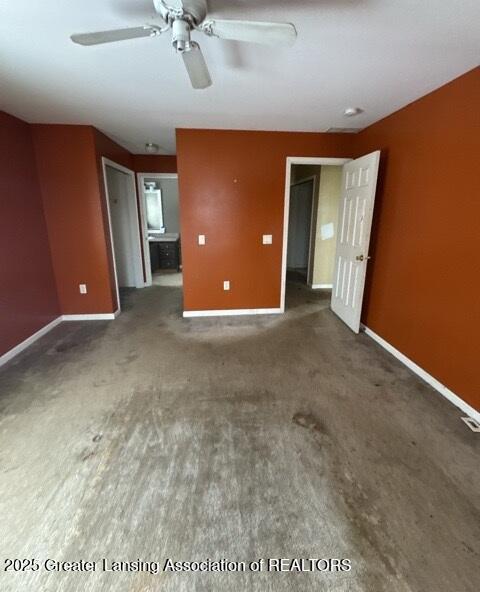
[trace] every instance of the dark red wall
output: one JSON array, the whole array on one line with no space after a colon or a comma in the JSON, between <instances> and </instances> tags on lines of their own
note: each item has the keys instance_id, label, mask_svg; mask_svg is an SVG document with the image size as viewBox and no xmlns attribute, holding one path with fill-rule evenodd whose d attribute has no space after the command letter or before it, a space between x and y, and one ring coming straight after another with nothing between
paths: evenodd
<instances>
[{"instance_id":1,"label":"dark red wall","mask_svg":"<svg viewBox=\"0 0 480 592\"><path fill-rule=\"evenodd\" d=\"M140 173L143 166L146 172L176 172L176 157L133 155L92 126L60 125L31 125L1 112L1 148L2 160L0 167L2 233L0 239L1 285L0 308L1 329L0 338L0 355L18 344L60 314L93 314L113 312L117 307L112 258L103 181L102 156ZM79 283L87 283L88 291L85 296L79 293Z\"/></svg>"},{"instance_id":2,"label":"dark red wall","mask_svg":"<svg viewBox=\"0 0 480 592\"><path fill-rule=\"evenodd\" d=\"M38 171L50 241L53 263L62 314L87 314L110 313L116 309L116 299L112 289L112 268L109 239L104 213L102 179L99 175L97 147L95 129L89 126L63 125L32 125ZM79 283L87 284L88 294L82 295L79 291Z\"/></svg>"},{"instance_id":3,"label":"dark red wall","mask_svg":"<svg viewBox=\"0 0 480 592\"><path fill-rule=\"evenodd\" d=\"M134 170L133 163L133 157L130 152L125 149L112 140L106 135L95 128L92 128L94 135L96 150L100 166L101 164L101 157L103 156L129 169Z\"/></svg>"},{"instance_id":4,"label":"dark red wall","mask_svg":"<svg viewBox=\"0 0 480 592\"><path fill-rule=\"evenodd\" d=\"M0 218L1 222L0 245L0 355L11 349L60 315L51 259L50 249L36 169L34 152L30 126L26 123L0 111Z\"/></svg>"},{"instance_id":5,"label":"dark red wall","mask_svg":"<svg viewBox=\"0 0 480 592\"><path fill-rule=\"evenodd\" d=\"M143 172L150 173L177 173L177 160L176 156L154 155L132 155L134 171L141 173Z\"/></svg>"}]
</instances>

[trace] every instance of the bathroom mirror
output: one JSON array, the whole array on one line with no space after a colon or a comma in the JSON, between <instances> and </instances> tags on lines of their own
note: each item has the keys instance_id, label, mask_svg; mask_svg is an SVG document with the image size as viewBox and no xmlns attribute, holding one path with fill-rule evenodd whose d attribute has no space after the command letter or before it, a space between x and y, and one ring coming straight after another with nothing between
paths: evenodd
<instances>
[{"instance_id":1,"label":"bathroom mirror","mask_svg":"<svg viewBox=\"0 0 480 592\"><path fill-rule=\"evenodd\" d=\"M147 227L149 232L156 233L161 233L165 231L163 214L162 195L161 190L152 185L154 184L145 184L145 199L146 207Z\"/></svg>"}]
</instances>

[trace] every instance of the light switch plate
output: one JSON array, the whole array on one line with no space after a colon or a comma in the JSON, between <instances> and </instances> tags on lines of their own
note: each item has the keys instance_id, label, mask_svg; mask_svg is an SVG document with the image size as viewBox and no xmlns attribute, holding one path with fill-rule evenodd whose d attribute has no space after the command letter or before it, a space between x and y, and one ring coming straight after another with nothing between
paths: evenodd
<instances>
[{"instance_id":1,"label":"light switch plate","mask_svg":"<svg viewBox=\"0 0 480 592\"><path fill-rule=\"evenodd\" d=\"M228 280L223 282L223 287L224 291L229 291L230 289L230 280L229 282Z\"/></svg>"},{"instance_id":2,"label":"light switch plate","mask_svg":"<svg viewBox=\"0 0 480 592\"><path fill-rule=\"evenodd\" d=\"M79 290L81 294L86 294L87 292L87 288L86 284L79 284Z\"/></svg>"},{"instance_id":3,"label":"light switch plate","mask_svg":"<svg viewBox=\"0 0 480 592\"><path fill-rule=\"evenodd\" d=\"M202 246L206 244L206 236L204 235L198 235L198 244Z\"/></svg>"},{"instance_id":4,"label":"light switch plate","mask_svg":"<svg viewBox=\"0 0 480 592\"><path fill-rule=\"evenodd\" d=\"M271 245L273 241L273 236L271 235L263 235L263 237L262 241L264 245Z\"/></svg>"}]
</instances>

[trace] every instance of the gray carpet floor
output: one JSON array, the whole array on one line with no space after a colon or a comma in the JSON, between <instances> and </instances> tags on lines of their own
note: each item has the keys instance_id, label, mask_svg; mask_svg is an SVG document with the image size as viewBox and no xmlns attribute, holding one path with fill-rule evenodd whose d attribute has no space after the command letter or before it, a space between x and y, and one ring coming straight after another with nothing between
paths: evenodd
<instances>
[{"instance_id":1,"label":"gray carpet floor","mask_svg":"<svg viewBox=\"0 0 480 592\"><path fill-rule=\"evenodd\" d=\"M182 320L181 288L156 286L123 294L123 313L113 322L63 323L0 370L0 559L37 559L38 571L32 562L23 563L24 571L0 571L1 591L130 592L255 591L396 592L477 592L480 588L480 489L479 462L480 438L459 421L461 413L363 334L354 336L328 309L328 296L291 283L288 288L286 315ZM350 571L267 572L268 558L349 559ZM227 560L246 563L247 571L198 573L163 571L166 559L176 561ZM152 562L150 571L102 571L101 560ZM48 571L55 561L81 561L97 562L95 572ZM249 572L249 562L264 559L262 572Z\"/></svg>"}]
</instances>

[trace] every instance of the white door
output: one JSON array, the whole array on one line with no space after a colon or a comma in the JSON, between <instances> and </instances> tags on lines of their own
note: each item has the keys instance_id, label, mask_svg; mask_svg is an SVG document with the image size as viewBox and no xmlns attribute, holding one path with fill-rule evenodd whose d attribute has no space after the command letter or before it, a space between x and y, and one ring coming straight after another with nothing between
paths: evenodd
<instances>
[{"instance_id":1,"label":"white door","mask_svg":"<svg viewBox=\"0 0 480 592\"><path fill-rule=\"evenodd\" d=\"M136 253L136 246L133 235L132 228L134 222L131 216L129 202L131 198L131 182L127 174L108 165L106 169L108 192L110 216L112 231L114 252L118 284L119 287L135 287L136 283L134 257Z\"/></svg>"},{"instance_id":2,"label":"white door","mask_svg":"<svg viewBox=\"0 0 480 592\"><path fill-rule=\"evenodd\" d=\"M355 333L359 332L369 246L378 171L380 152L377 151L345 164L343 168L342 187L339 215L339 223L335 261L334 283L332 293L331 308Z\"/></svg>"}]
</instances>

